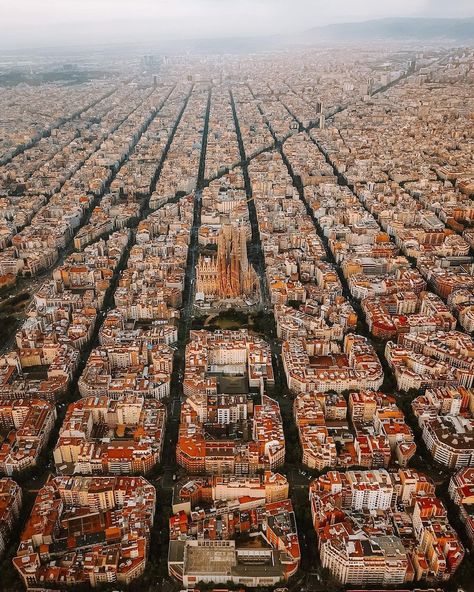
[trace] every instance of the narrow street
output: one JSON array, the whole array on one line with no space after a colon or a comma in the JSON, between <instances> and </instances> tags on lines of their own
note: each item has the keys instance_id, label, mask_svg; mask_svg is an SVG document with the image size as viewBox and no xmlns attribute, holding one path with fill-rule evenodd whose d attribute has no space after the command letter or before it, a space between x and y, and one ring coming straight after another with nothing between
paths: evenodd
<instances>
[{"instance_id":1,"label":"narrow street","mask_svg":"<svg viewBox=\"0 0 474 592\"><path fill-rule=\"evenodd\" d=\"M292 500L300 537L301 559L301 565L306 571L314 560L314 537L307 538L305 534L307 520L303 518L303 508L307 508L307 501L308 493L307 489L308 479L301 473L301 452L293 412L293 399L288 389L286 378L281 357L281 344L277 336L276 325L265 273L265 262L258 224L257 216L248 169L248 160L245 155L244 147L237 116L233 97L231 94L233 111L242 159L245 164L243 168L250 222L252 226L252 251L254 258L253 263L258 271L261 282L263 313L270 328L269 333L262 336L270 344L276 386L267 393L279 402L285 436L286 456L286 462L282 470L290 483L290 496ZM291 590L297 590L306 579L304 574L291 582ZM275 146L281 151L281 145L267 121L270 130L275 140Z\"/></svg>"},{"instance_id":2,"label":"narrow street","mask_svg":"<svg viewBox=\"0 0 474 592\"><path fill-rule=\"evenodd\" d=\"M270 301L268 287L265 274L265 262L262 248L255 204L252 192L252 188L248 172L248 164L249 160L246 155L237 114L234 97L232 91L230 93L231 103L235 126L238 142L242 165L242 171L244 179L251 230L252 231L251 244L248 249L249 259L254 266L259 276L260 284L261 303L265 312L270 306Z\"/></svg>"},{"instance_id":3,"label":"narrow street","mask_svg":"<svg viewBox=\"0 0 474 592\"><path fill-rule=\"evenodd\" d=\"M166 439L162 457L162 465L164 473L161 488L169 489L172 484L172 476L177 469L176 456L176 448L179 428L180 406L182 394L182 381L184 373L185 349L192 321L192 314L194 298L194 288L198 247L198 232L201 222L201 191L204 185L204 174L211 99L211 89L209 89L206 110L204 120L199 167L194 200L194 211L193 224L191 229L186 266L185 282L183 294L183 301L178 328L178 341L174 359L173 372L171 380L171 395L168 410L168 419L166 431Z\"/></svg>"}]
</instances>

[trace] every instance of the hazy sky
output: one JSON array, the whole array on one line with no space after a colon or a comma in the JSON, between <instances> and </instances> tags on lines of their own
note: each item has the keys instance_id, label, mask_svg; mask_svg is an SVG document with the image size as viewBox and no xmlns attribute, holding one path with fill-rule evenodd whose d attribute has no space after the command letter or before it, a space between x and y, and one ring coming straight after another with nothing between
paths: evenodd
<instances>
[{"instance_id":1,"label":"hazy sky","mask_svg":"<svg viewBox=\"0 0 474 592\"><path fill-rule=\"evenodd\" d=\"M414 16L455 17L474 16L474 0L0 0L0 46L5 47L31 47L37 45L56 45L64 43L96 43L100 41L129 41L209 37L250 36L262 34L291 33L314 26L331 23L394 16Z\"/></svg>"}]
</instances>

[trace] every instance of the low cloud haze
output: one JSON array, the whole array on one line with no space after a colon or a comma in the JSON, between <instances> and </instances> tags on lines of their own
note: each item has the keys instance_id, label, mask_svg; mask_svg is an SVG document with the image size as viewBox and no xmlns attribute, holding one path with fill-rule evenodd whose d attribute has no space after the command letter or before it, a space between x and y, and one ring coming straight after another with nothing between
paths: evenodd
<instances>
[{"instance_id":1,"label":"low cloud haze","mask_svg":"<svg viewBox=\"0 0 474 592\"><path fill-rule=\"evenodd\" d=\"M150 42L196 38L248 36L261 36L279 33L293 33L315 26L333 23L399 16L452 17L468 17L474 15L474 3L470 0L348 0L333 0L329 3L325 0L12 0L0 0L2 15L0 23L0 46L12 49L26 47L118 42Z\"/></svg>"}]
</instances>

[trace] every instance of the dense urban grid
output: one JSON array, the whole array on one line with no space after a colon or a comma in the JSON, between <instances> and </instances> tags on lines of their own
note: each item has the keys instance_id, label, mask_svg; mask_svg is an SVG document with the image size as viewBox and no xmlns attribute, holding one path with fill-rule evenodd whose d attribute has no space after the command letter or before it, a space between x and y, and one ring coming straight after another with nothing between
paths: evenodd
<instances>
[{"instance_id":1,"label":"dense urban grid","mask_svg":"<svg viewBox=\"0 0 474 592\"><path fill-rule=\"evenodd\" d=\"M0 358L0 590L177 590L251 588L314 591L379 588L472 590L474 526L474 50L382 46L321 48L255 54L146 56L79 83L49 82L0 86L0 276L2 333Z\"/></svg>"}]
</instances>

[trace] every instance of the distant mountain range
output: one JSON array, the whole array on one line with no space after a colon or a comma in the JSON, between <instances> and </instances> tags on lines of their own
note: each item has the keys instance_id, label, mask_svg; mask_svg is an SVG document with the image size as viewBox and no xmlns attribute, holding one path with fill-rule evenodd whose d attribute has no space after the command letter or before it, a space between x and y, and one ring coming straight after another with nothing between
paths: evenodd
<instances>
[{"instance_id":1,"label":"distant mountain range","mask_svg":"<svg viewBox=\"0 0 474 592\"><path fill-rule=\"evenodd\" d=\"M389 18L357 22L343 23L317 27L307 30L303 34L305 40L314 42L321 41L362 41L385 40L418 40L422 41L435 40L455 40L465 42L474 41L474 17L462 19L432 18Z\"/></svg>"},{"instance_id":2,"label":"distant mountain range","mask_svg":"<svg viewBox=\"0 0 474 592\"><path fill-rule=\"evenodd\" d=\"M391 41L432 42L446 42L464 44L474 44L474 17L462 19L434 18L388 18L356 22L351 22L314 27L297 34L275 35L259 37L250 37L211 39L198 39L178 42L181 49L185 46L188 50L196 52L218 52L243 53L262 50L270 50L297 45L309 45L321 43Z\"/></svg>"}]
</instances>

